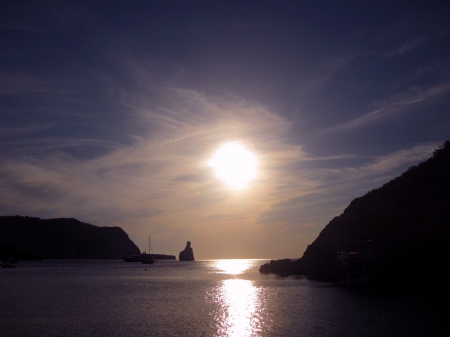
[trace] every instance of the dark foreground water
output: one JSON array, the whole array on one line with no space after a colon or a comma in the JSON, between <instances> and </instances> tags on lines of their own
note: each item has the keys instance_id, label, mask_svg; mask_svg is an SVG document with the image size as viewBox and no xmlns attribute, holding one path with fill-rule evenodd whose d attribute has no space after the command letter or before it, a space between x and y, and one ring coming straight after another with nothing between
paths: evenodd
<instances>
[{"instance_id":1,"label":"dark foreground water","mask_svg":"<svg viewBox=\"0 0 450 337\"><path fill-rule=\"evenodd\" d=\"M381 294L359 288L340 288L299 278L259 274L258 268L265 260L217 260L188 262L169 261L148 265L118 261L64 261L20 262L16 269L0 269L0 336L253 336L449 336L450 311L446 301L425 296Z\"/></svg>"}]
</instances>

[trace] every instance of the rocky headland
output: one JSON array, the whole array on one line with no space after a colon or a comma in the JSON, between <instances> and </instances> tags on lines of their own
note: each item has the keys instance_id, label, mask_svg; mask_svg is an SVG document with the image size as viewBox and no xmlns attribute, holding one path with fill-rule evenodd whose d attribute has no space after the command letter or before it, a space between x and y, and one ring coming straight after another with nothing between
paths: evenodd
<instances>
[{"instance_id":1,"label":"rocky headland","mask_svg":"<svg viewBox=\"0 0 450 337\"><path fill-rule=\"evenodd\" d=\"M13 259L19 261L42 261L42 258L39 256L25 251L12 246L7 244L0 244L0 260L7 260L12 258Z\"/></svg>"},{"instance_id":2,"label":"rocky headland","mask_svg":"<svg viewBox=\"0 0 450 337\"><path fill-rule=\"evenodd\" d=\"M320 233L314 242L308 246L302 257L295 261L277 260L261 266L260 272L267 273L307 275L312 280L330 281L334 282L365 277L375 280L403 279L430 280L436 281L442 278L445 272L443 267L449 262L450 253L447 246L450 241L450 142L447 141L435 151L432 157L416 166L411 167L400 176L361 197L354 199L342 214L332 219Z\"/></svg>"},{"instance_id":3,"label":"rocky headland","mask_svg":"<svg viewBox=\"0 0 450 337\"><path fill-rule=\"evenodd\" d=\"M140 254L140 250L130 239L124 230L119 227L99 227L70 218L46 219L18 216L0 216L0 254L7 254L1 258L16 257L17 260L44 259L117 259L136 254ZM16 256L6 256L12 254Z\"/></svg>"}]
</instances>

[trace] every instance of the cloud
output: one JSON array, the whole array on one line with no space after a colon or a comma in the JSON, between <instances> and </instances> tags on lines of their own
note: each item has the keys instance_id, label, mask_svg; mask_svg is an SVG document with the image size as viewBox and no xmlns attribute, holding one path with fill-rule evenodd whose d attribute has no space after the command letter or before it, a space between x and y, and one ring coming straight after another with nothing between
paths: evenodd
<instances>
[{"instance_id":1,"label":"cloud","mask_svg":"<svg viewBox=\"0 0 450 337\"><path fill-rule=\"evenodd\" d=\"M427 159L431 156L433 152L439 145L439 143L432 142L430 143L421 144L410 148L397 151L387 155L378 157L372 162L359 168L359 171L365 174L370 175L374 175L386 173L398 168L404 167L406 165L411 165L416 163Z\"/></svg>"},{"instance_id":2,"label":"cloud","mask_svg":"<svg viewBox=\"0 0 450 337\"><path fill-rule=\"evenodd\" d=\"M0 127L0 137L9 137L19 135L30 134L51 128L54 125L51 123L44 123L46 124L27 125L20 127Z\"/></svg>"},{"instance_id":3,"label":"cloud","mask_svg":"<svg viewBox=\"0 0 450 337\"><path fill-rule=\"evenodd\" d=\"M174 181L179 182L187 182L198 183L203 182L209 179L208 171L207 173L206 170L203 170L193 174L185 175L180 176L175 178Z\"/></svg>"},{"instance_id":4,"label":"cloud","mask_svg":"<svg viewBox=\"0 0 450 337\"><path fill-rule=\"evenodd\" d=\"M346 176L345 180L352 179L356 179L389 173L396 169L403 168L407 165L411 165L424 160L430 157L435 149L441 144L437 142L428 142L430 143L419 144L406 149L402 149L383 156L378 156L370 159L370 162L364 164L356 167L348 167L333 169L325 169L323 170L329 174L333 175Z\"/></svg>"},{"instance_id":5,"label":"cloud","mask_svg":"<svg viewBox=\"0 0 450 337\"><path fill-rule=\"evenodd\" d=\"M0 95L16 96L25 94L32 95L51 95L52 99L57 98L66 97L70 94L79 94L80 90L67 89L71 86L69 79L63 80L59 78L48 76L33 75L25 73L8 71L0 72Z\"/></svg>"},{"instance_id":6,"label":"cloud","mask_svg":"<svg viewBox=\"0 0 450 337\"><path fill-rule=\"evenodd\" d=\"M352 198L360 195L361 189L377 187L403 166L427 158L438 144L421 144L380 157L370 158L347 154L316 158L305 152L302 146L287 142L286 132L291 127L290 123L264 107L235 96L213 97L192 90L167 88L158 93L157 100L150 94L128 92L122 97L124 113L130 115L141 128L139 135L131 135L135 141L127 145L93 138L76 139L51 137L9 141L9 146L20 154L15 156L3 156L0 162L0 214L24 214L43 217L74 217L97 225L122 226L134 239L147 236L150 231L158 240L159 244L170 251L178 249L176 244L192 238L202 241L203 253L221 257L223 244L243 250L240 240L247 240L246 247L253 247L256 256L262 256L260 245L269 243L271 237L277 236L302 237L306 244L313 240L319 228L340 212ZM229 141L239 141L257 156L260 166L257 177L247 188L241 191L232 190L216 177L207 163L220 145ZM66 148L91 147L97 144L108 147L109 151L93 157L81 159L68 153ZM364 159L366 164L333 169L333 161ZM328 168L316 169L310 163L326 160ZM294 239L289 240L290 249L298 245Z\"/></svg>"},{"instance_id":7,"label":"cloud","mask_svg":"<svg viewBox=\"0 0 450 337\"><path fill-rule=\"evenodd\" d=\"M140 236L150 230L160 236L160 242L184 242L186 233L201 236L206 228L218 239L224 235L244 236L256 225L257 215L270 207L270 202L300 193L311 184L288 169L290 165L305 158L302 148L285 142L285 133L290 127L289 123L263 106L246 101L234 96L215 98L195 91L176 88L167 88L158 94L159 100L155 102L151 96L129 92L123 98L123 113L131 115L141 127L140 135L134 135L132 144L124 145L93 138L57 138L49 137L8 141L12 149L22 149L17 156L4 156L0 162L0 184L1 188L0 209L1 214L25 214L43 217L73 217L98 225L117 225L123 227L133 236ZM238 140L258 157L260 169L257 177L246 190L237 192L230 189L214 176L207 163L221 143ZM68 153L67 148L91 147L97 143L109 147L111 151L95 157L81 159ZM278 186L290 186L281 191Z\"/></svg>"},{"instance_id":8,"label":"cloud","mask_svg":"<svg viewBox=\"0 0 450 337\"><path fill-rule=\"evenodd\" d=\"M321 157L307 157L302 159L302 161L327 161L331 160L350 159L360 158L362 157L355 154L339 154L337 155Z\"/></svg>"},{"instance_id":9,"label":"cloud","mask_svg":"<svg viewBox=\"0 0 450 337\"><path fill-rule=\"evenodd\" d=\"M447 84L435 85L424 90L417 87L413 87L403 93L394 95L382 102L375 104L379 106L374 110L360 117L354 119L331 127L323 131L322 133L329 133L346 131L358 128L388 119L394 115L398 114L413 108L418 104L425 104L430 103L437 98L447 94L450 90L450 84L446 83Z\"/></svg>"},{"instance_id":10,"label":"cloud","mask_svg":"<svg viewBox=\"0 0 450 337\"><path fill-rule=\"evenodd\" d=\"M425 46L437 40L445 37L449 35L450 32L446 30L432 35L422 34L418 35L413 39L405 42L393 50L387 53L388 56L395 56L405 54L417 49Z\"/></svg>"},{"instance_id":11,"label":"cloud","mask_svg":"<svg viewBox=\"0 0 450 337\"><path fill-rule=\"evenodd\" d=\"M328 56L319 61L316 67L303 75L300 84L293 87L292 90L296 95L298 97L303 97L306 99L311 95L318 92L325 86L336 73L349 67L354 60L360 55L356 52L349 50L346 54L342 53L331 56Z\"/></svg>"},{"instance_id":12,"label":"cloud","mask_svg":"<svg viewBox=\"0 0 450 337\"><path fill-rule=\"evenodd\" d=\"M439 143L423 143L385 155L369 158L364 156L365 163L354 166L349 166L341 168L333 168L311 169L307 172L308 178L299 180L315 182L306 188L301 189L296 185L297 193L288 195L285 199L274 198L268 210L261 213L258 217L258 221L268 233L274 233L291 231L290 226L296 224L298 232L305 229L316 228L309 233L303 233L302 235L309 238L311 243L317 234L317 226L323 226L344 210L351 200L364 194L370 190L379 187L401 173L410 165L414 165L430 157L435 149L439 146ZM278 224L279 228L274 228L274 224Z\"/></svg>"}]
</instances>

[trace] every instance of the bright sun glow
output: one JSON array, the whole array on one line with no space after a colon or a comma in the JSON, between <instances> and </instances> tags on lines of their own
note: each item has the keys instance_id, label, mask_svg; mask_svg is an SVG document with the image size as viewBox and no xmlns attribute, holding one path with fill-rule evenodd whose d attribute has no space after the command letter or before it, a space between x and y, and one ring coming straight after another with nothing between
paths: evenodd
<instances>
[{"instance_id":1,"label":"bright sun glow","mask_svg":"<svg viewBox=\"0 0 450 337\"><path fill-rule=\"evenodd\" d=\"M241 274L252 266L251 264L251 260L245 259L229 259L225 260L217 260L214 265L215 265L215 268L219 270L219 273L226 274L236 275Z\"/></svg>"},{"instance_id":2,"label":"bright sun glow","mask_svg":"<svg viewBox=\"0 0 450 337\"><path fill-rule=\"evenodd\" d=\"M232 188L238 190L244 187L255 177L257 168L257 159L253 154L242 146L235 142L230 142L222 146L216 153L209 163L210 166L213 167L217 176L224 181Z\"/></svg>"}]
</instances>

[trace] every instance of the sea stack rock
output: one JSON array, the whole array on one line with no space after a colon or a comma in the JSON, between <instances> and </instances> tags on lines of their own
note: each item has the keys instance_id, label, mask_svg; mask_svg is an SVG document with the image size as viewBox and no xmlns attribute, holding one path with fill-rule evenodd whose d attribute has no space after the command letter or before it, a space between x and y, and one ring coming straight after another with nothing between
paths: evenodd
<instances>
[{"instance_id":1,"label":"sea stack rock","mask_svg":"<svg viewBox=\"0 0 450 337\"><path fill-rule=\"evenodd\" d=\"M179 256L179 260L182 261L194 261L194 257L193 250L191 247L191 243L192 242L188 241L186 247L183 251L180 252Z\"/></svg>"}]
</instances>

